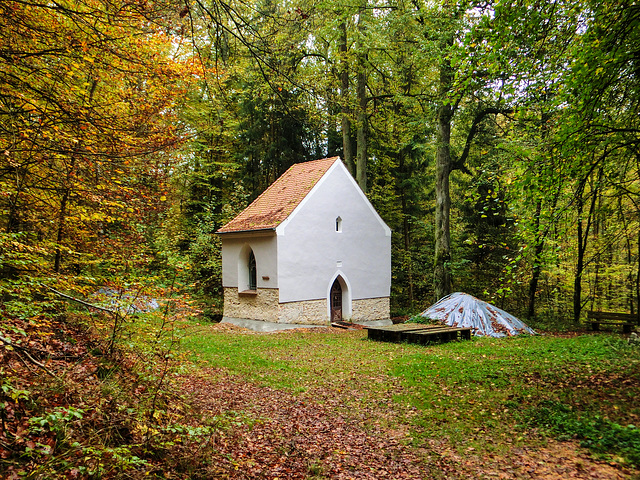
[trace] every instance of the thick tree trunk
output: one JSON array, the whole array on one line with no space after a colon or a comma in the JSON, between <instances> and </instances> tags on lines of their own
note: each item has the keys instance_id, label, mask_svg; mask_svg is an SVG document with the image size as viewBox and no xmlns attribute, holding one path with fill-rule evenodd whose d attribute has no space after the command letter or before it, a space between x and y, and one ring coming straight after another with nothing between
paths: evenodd
<instances>
[{"instance_id":1,"label":"thick tree trunk","mask_svg":"<svg viewBox=\"0 0 640 480\"><path fill-rule=\"evenodd\" d=\"M344 161L350 173L355 176L355 162L353 156L353 150L350 132L351 130L351 122L348 116L343 111L343 115L341 121L342 139L343 147L343 151Z\"/></svg>"},{"instance_id":2,"label":"thick tree trunk","mask_svg":"<svg viewBox=\"0 0 640 480\"><path fill-rule=\"evenodd\" d=\"M445 59L440 68L440 91L441 103L437 112L436 161L436 196L435 219L435 247L434 270L434 292L436 301L451 293L450 212L451 203L449 178L453 165L450 148L451 132L451 124L454 111L452 106L446 99L447 92L451 90L453 79L453 71L449 60Z\"/></svg>"},{"instance_id":3,"label":"thick tree trunk","mask_svg":"<svg viewBox=\"0 0 640 480\"><path fill-rule=\"evenodd\" d=\"M341 99L341 123L343 154L343 159L347 168L354 177L355 175L355 166L351 136L351 126L349 102L349 88L350 84L349 79L349 71L347 58L347 33L346 22L342 22L339 27L338 51L340 52L341 60L341 69L340 73L341 89L340 95Z\"/></svg>"},{"instance_id":4,"label":"thick tree trunk","mask_svg":"<svg viewBox=\"0 0 640 480\"><path fill-rule=\"evenodd\" d=\"M366 27L368 3L367 0L363 0L359 10L358 29L357 60L358 71L357 72L357 83L356 90L358 111L357 122L356 180L363 192L367 192L367 173L368 147L367 143L368 139L367 96L366 88L367 76L366 72L368 59L367 52L363 39L365 33Z\"/></svg>"},{"instance_id":5,"label":"thick tree trunk","mask_svg":"<svg viewBox=\"0 0 640 480\"><path fill-rule=\"evenodd\" d=\"M341 135L338 131L337 124L337 116L338 112L335 103L331 101L331 105L328 107L327 136L327 157L333 157L339 155L340 148L342 143L341 140ZM327 97L332 97L333 95L327 93Z\"/></svg>"},{"instance_id":6,"label":"thick tree trunk","mask_svg":"<svg viewBox=\"0 0 640 480\"><path fill-rule=\"evenodd\" d=\"M434 286L436 301L445 296L451 293L450 246L450 194L449 177L451 169L450 162L449 145L442 145L439 140L436 158L436 198L435 221L435 254L434 277Z\"/></svg>"}]
</instances>

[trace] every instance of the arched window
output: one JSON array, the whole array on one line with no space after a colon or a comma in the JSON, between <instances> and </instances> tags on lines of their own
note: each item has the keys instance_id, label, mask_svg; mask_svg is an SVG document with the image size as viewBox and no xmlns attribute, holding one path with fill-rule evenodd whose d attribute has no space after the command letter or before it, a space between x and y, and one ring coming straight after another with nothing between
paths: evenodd
<instances>
[{"instance_id":1,"label":"arched window","mask_svg":"<svg viewBox=\"0 0 640 480\"><path fill-rule=\"evenodd\" d=\"M248 265L249 277L249 290L257 290L257 273L255 256L252 250L249 255Z\"/></svg>"},{"instance_id":2,"label":"arched window","mask_svg":"<svg viewBox=\"0 0 640 480\"><path fill-rule=\"evenodd\" d=\"M336 232L342 232L342 220L340 216L339 215L336 219Z\"/></svg>"}]
</instances>

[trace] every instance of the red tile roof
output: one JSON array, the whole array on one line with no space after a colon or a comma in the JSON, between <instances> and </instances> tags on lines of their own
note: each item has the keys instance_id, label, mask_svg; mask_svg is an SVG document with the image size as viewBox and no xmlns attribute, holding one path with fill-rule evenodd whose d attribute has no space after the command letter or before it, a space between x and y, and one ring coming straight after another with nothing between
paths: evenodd
<instances>
[{"instance_id":1,"label":"red tile roof","mask_svg":"<svg viewBox=\"0 0 640 480\"><path fill-rule=\"evenodd\" d=\"M339 156L295 164L291 167L270 186L244 210L237 216L217 231L217 233L226 233L258 230L273 229L287 218L334 163L339 160Z\"/></svg>"}]
</instances>

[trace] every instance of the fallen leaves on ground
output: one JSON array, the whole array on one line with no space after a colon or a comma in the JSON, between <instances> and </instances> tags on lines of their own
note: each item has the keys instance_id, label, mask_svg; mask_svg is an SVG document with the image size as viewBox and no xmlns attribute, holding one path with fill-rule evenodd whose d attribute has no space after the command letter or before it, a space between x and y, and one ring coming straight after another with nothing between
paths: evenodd
<instances>
[{"instance_id":1,"label":"fallen leaves on ground","mask_svg":"<svg viewBox=\"0 0 640 480\"><path fill-rule=\"evenodd\" d=\"M458 453L449 443L433 439L429 441L431 449L440 452L445 460L444 464L456 472L447 478L470 478L516 480L521 479L551 480L574 479L590 480L595 479L620 480L637 478L638 472L622 469L617 465L594 460L586 450L579 447L576 441L561 442L549 440L546 446L541 448L524 447L511 449L507 454L497 455L479 455L471 448L463 454Z\"/></svg>"},{"instance_id":2,"label":"fallen leaves on ground","mask_svg":"<svg viewBox=\"0 0 640 480\"><path fill-rule=\"evenodd\" d=\"M3 349L0 358L13 398L5 395L0 434L0 476L19 478L22 472L47 472L43 478L89 478L72 463L84 461L77 452L93 452L92 461L109 466L102 478L147 478L161 475L165 478L210 478L236 480L247 479L337 479L544 479L638 479L638 472L625 470L619 466L595 460L574 442L548 441L545 447L513 447L501 454L488 454L452 444L447 438L425 437L410 420L418 413L393 400L403 390L401 381L379 378L391 387L369 404L356 397L369 385L352 371L333 384L320 384L299 394L251 383L222 369L200 369L177 377L179 390L198 412L183 407L176 396L160 395L168 408L148 426L132 407L154 397L129 369L129 357L123 356L118 364L92 353L97 347L96 338L77 326L59 321L27 322L4 316L4 330L11 332ZM61 440L52 427L35 430L28 420L63 407L81 408L84 418L68 421ZM130 448L130 460L144 454L146 464L124 468L109 457L112 448ZM178 422L198 427L213 424L213 434L190 437L172 432ZM54 388L57 381L17 352L18 345L55 375L65 379L64 390ZM231 335L265 335L227 324L206 326ZM144 442L144 431L151 432L150 426L160 429L152 437L156 440ZM350 335L347 329L304 329ZM588 381L607 387L607 379L589 377ZM288 330L268 334L295 335L300 331ZM125 396L133 413L123 410ZM130 390L120 391L128 377ZM610 381L627 381L618 376ZM496 441L487 434L486 442Z\"/></svg>"},{"instance_id":3,"label":"fallen leaves on ground","mask_svg":"<svg viewBox=\"0 0 640 480\"><path fill-rule=\"evenodd\" d=\"M544 448L513 448L505 455L477 455L473 449L462 454L445 439L430 439L420 448L412 445L409 425L382 426L377 416L388 416L388 411L344 411L345 400L339 392L313 392L321 402L305 396L240 381L218 369L204 369L197 375L183 376L180 380L181 387L203 414L227 419L216 440L217 457L214 461L229 479L311 479L451 479L474 478L561 480L566 479L600 479L621 480L631 478L634 472L623 470L618 466L595 460L575 442L560 442L549 440Z\"/></svg>"},{"instance_id":4,"label":"fallen leaves on ground","mask_svg":"<svg viewBox=\"0 0 640 480\"><path fill-rule=\"evenodd\" d=\"M415 452L405 444L407 437L401 434L390 435L375 424L374 419L356 414L350 415L338 412L341 400L336 395L323 405L286 392L236 381L228 377L214 383L207 381L208 374L220 380L220 371L203 370L199 377L191 376L183 377L181 384L184 390L190 393L202 411L214 416L228 416L230 412L237 412L241 420L222 431L217 443L221 463L227 466L230 479L261 478L305 479L315 474L320 478L351 479L405 479L432 478L436 472Z\"/></svg>"}]
</instances>

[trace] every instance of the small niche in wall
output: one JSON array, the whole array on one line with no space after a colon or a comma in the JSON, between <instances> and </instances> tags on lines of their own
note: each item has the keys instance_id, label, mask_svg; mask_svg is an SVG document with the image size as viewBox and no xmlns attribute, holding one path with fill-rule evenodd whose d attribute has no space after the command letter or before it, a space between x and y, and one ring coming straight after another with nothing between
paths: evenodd
<instances>
[{"instance_id":1,"label":"small niche in wall","mask_svg":"<svg viewBox=\"0 0 640 480\"><path fill-rule=\"evenodd\" d=\"M342 220L340 216L339 215L336 219L336 232L342 233Z\"/></svg>"},{"instance_id":2,"label":"small niche in wall","mask_svg":"<svg viewBox=\"0 0 640 480\"><path fill-rule=\"evenodd\" d=\"M262 280L267 281L271 278L268 276L262 276Z\"/></svg>"}]
</instances>

